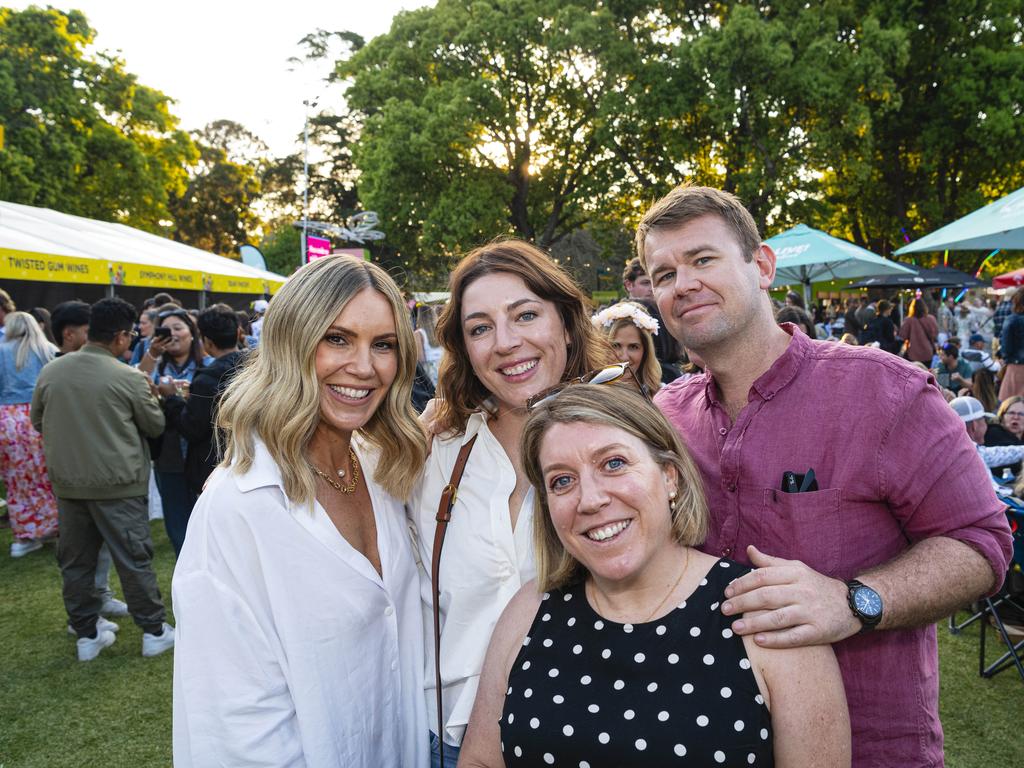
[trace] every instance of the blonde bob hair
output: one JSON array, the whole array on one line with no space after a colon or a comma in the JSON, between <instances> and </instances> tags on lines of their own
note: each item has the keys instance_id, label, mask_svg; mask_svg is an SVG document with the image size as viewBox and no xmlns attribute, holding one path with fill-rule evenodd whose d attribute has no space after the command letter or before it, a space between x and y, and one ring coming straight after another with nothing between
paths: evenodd
<instances>
[{"instance_id":1,"label":"blonde bob hair","mask_svg":"<svg viewBox=\"0 0 1024 768\"><path fill-rule=\"evenodd\" d=\"M343 254L316 260L297 271L273 298L265 315L259 347L252 352L227 389L218 410L217 423L226 433L222 465L242 474L251 468L255 453L255 436L265 444L281 472L285 493L292 502L306 505L315 498L315 476L306 459L306 449L320 420L320 388L315 369L316 350L328 329L350 300L365 289L374 289L387 299L391 307L397 336L398 371L385 399L359 434L381 453L373 479L395 498L406 499L426 458L427 441L410 402L416 364L416 344L400 293L392 279L378 266Z\"/></svg>"},{"instance_id":2,"label":"blonde bob hair","mask_svg":"<svg viewBox=\"0 0 1024 768\"><path fill-rule=\"evenodd\" d=\"M557 534L548 509L546 489L539 456L546 433L555 424L582 423L601 425L624 431L645 442L654 461L663 467L673 466L677 475L675 507L671 512L671 527L675 541L685 547L701 544L707 535L708 511L700 475L676 432L659 410L631 387L615 385L571 385L560 393L533 410L525 426L521 443L522 459L526 473L535 490L534 539L538 584L541 591L563 588L586 578L586 567L568 553Z\"/></svg>"},{"instance_id":3,"label":"blonde bob hair","mask_svg":"<svg viewBox=\"0 0 1024 768\"><path fill-rule=\"evenodd\" d=\"M39 359L44 363L53 359L57 350L55 346L48 341L38 321L31 315L25 312L16 311L7 313L4 324L5 335L3 342L18 345L15 354L15 370L21 370L29 359L29 355Z\"/></svg>"},{"instance_id":4,"label":"blonde bob hair","mask_svg":"<svg viewBox=\"0 0 1024 768\"><path fill-rule=\"evenodd\" d=\"M465 294L473 282L487 275L504 273L519 277L531 292L555 305L570 340L563 379L579 376L615 361L608 343L590 323L591 307L589 300L570 276L536 246L521 240L502 239L474 249L459 262L449 279L450 300L438 319L436 334L446 352L439 366L437 425L442 432L463 433L471 413L480 409L491 394L480 381L472 369L463 334L462 317Z\"/></svg>"}]
</instances>

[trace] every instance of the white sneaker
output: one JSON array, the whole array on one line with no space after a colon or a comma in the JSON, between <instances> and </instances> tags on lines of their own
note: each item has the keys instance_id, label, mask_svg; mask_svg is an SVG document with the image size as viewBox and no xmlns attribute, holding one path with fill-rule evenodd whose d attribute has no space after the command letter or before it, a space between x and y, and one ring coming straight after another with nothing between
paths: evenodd
<instances>
[{"instance_id":1,"label":"white sneaker","mask_svg":"<svg viewBox=\"0 0 1024 768\"><path fill-rule=\"evenodd\" d=\"M97 631L96 638L79 638L77 641L77 647L78 661L83 662L90 661L96 658L103 649L115 643L116 637L113 632L107 631Z\"/></svg>"},{"instance_id":2,"label":"white sneaker","mask_svg":"<svg viewBox=\"0 0 1024 768\"><path fill-rule=\"evenodd\" d=\"M128 616L128 607L126 603L115 598L111 597L104 602L99 612L106 616Z\"/></svg>"},{"instance_id":3,"label":"white sneaker","mask_svg":"<svg viewBox=\"0 0 1024 768\"><path fill-rule=\"evenodd\" d=\"M19 558L37 550L41 549L43 545L41 541L37 539L23 539L12 542L10 549L10 554L12 558Z\"/></svg>"},{"instance_id":4,"label":"white sneaker","mask_svg":"<svg viewBox=\"0 0 1024 768\"><path fill-rule=\"evenodd\" d=\"M116 633L119 631L119 626L117 623L110 621L102 616L98 616L96 627L98 633L105 631ZM73 636L77 634L70 623L67 626L67 633Z\"/></svg>"},{"instance_id":5,"label":"white sneaker","mask_svg":"<svg viewBox=\"0 0 1024 768\"><path fill-rule=\"evenodd\" d=\"M150 657L158 655L174 647L175 638L174 633L174 628L165 622L163 625L163 634L157 635L147 633L143 633L142 654L145 657Z\"/></svg>"}]
</instances>

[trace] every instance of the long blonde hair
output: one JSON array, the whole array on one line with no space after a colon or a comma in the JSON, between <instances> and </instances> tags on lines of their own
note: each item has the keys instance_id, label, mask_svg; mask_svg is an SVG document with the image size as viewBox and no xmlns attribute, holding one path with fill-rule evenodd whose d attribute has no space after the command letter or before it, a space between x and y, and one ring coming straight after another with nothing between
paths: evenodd
<instances>
[{"instance_id":1,"label":"long blonde hair","mask_svg":"<svg viewBox=\"0 0 1024 768\"><path fill-rule=\"evenodd\" d=\"M532 411L525 426L521 442L521 452L524 469L535 491L533 533L538 585L541 591L558 589L579 581L586 576L586 568L568 552L558 535L548 509L546 488L539 456L545 434L555 424L583 423L602 425L625 431L644 442L658 465L674 467L677 475L675 507L670 508L672 534L677 543L688 547L702 543L707 535L709 513L700 474L676 432L660 411L632 388L615 385L571 385Z\"/></svg>"},{"instance_id":2,"label":"long blonde hair","mask_svg":"<svg viewBox=\"0 0 1024 768\"><path fill-rule=\"evenodd\" d=\"M629 326L636 328L643 347L643 355L641 363L635 372L640 381L646 388L651 397L661 388L661 366L658 360L652 334L638 325L630 317L623 317L612 321L609 327L601 328L611 346L614 342L615 335L624 327ZM619 302L636 307L638 311L649 314L642 306L633 302Z\"/></svg>"},{"instance_id":3,"label":"long blonde hair","mask_svg":"<svg viewBox=\"0 0 1024 768\"><path fill-rule=\"evenodd\" d=\"M255 453L255 436L263 442L281 471L286 496L295 503L308 504L315 498L315 476L308 465L305 450L320 420L320 389L315 370L316 350L328 328L353 297L369 287L381 293L391 306L397 334L398 371L386 397L359 434L380 451L374 480L395 498L406 499L427 456L427 440L412 408L411 395L416 365L416 345L400 292L390 277L377 265L339 254L319 259L299 269L273 298L266 313L260 341L226 391L218 410L217 423L226 433L222 464L242 474L251 468Z\"/></svg>"},{"instance_id":4,"label":"long blonde hair","mask_svg":"<svg viewBox=\"0 0 1024 768\"><path fill-rule=\"evenodd\" d=\"M45 363L52 359L57 351L56 347L47 340L39 323L34 317L25 312L17 311L7 314L4 323L5 336L3 340L7 343L17 344L17 349L15 355L15 368L20 371L25 365L30 354L34 357L41 359Z\"/></svg>"}]
</instances>

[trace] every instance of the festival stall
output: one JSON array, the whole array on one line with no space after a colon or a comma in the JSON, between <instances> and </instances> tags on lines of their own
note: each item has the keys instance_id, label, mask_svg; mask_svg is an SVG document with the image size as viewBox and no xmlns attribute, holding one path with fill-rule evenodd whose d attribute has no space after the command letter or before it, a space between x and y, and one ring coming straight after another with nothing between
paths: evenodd
<instances>
[{"instance_id":1,"label":"festival stall","mask_svg":"<svg viewBox=\"0 0 1024 768\"><path fill-rule=\"evenodd\" d=\"M0 201L0 284L20 307L51 306L74 297L90 302L116 294L139 306L144 298L162 290L176 296L185 306L200 307L220 301L242 309L254 299L270 297L285 282L285 277L121 224L98 221L50 210Z\"/></svg>"}]
</instances>

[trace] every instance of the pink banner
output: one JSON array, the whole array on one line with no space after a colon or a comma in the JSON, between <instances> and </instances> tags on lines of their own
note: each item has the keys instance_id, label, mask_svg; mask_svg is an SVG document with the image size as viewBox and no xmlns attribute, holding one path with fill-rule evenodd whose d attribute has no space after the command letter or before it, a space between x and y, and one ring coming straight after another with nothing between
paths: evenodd
<instances>
[{"instance_id":1,"label":"pink banner","mask_svg":"<svg viewBox=\"0 0 1024 768\"><path fill-rule=\"evenodd\" d=\"M331 244L328 239L314 236L307 236L307 263L320 258L327 256L331 254Z\"/></svg>"}]
</instances>

